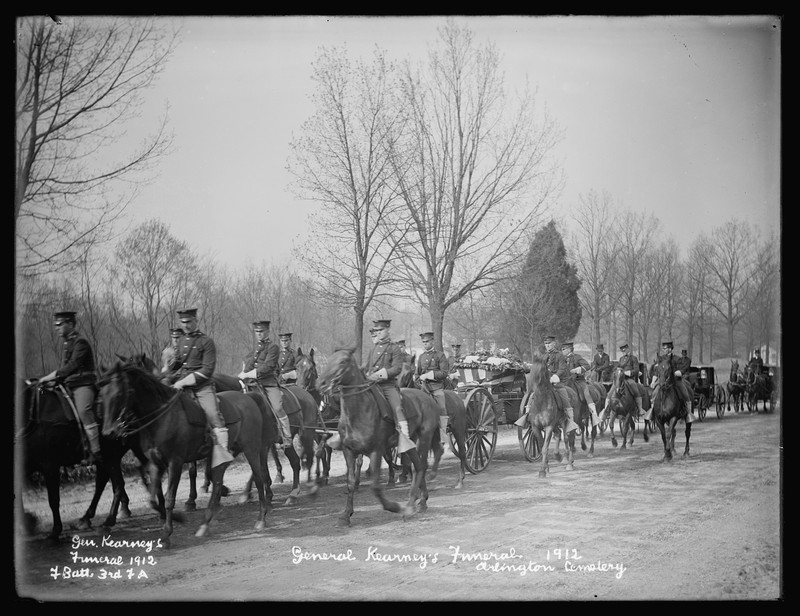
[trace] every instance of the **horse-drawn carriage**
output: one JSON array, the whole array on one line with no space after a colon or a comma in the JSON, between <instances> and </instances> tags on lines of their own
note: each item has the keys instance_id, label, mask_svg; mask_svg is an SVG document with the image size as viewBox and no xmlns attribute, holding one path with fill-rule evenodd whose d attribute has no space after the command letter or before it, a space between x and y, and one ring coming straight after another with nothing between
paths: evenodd
<instances>
[{"instance_id":1,"label":"horse-drawn carriage","mask_svg":"<svg viewBox=\"0 0 800 616\"><path fill-rule=\"evenodd\" d=\"M752 374L746 374L745 401L750 412L758 411L758 400L764 401L764 411L769 412L774 409L776 403L777 397L779 373L779 367L775 366L764 365L761 369L761 374L753 376Z\"/></svg>"},{"instance_id":2,"label":"horse-drawn carriage","mask_svg":"<svg viewBox=\"0 0 800 616\"><path fill-rule=\"evenodd\" d=\"M483 471L491 461L496 446L498 426L500 422L512 424L520 415L520 403L524 396L526 367L522 362L504 352L498 355L491 355L484 351L464 357L451 367L458 372L458 382L455 388L456 392L462 399L466 408L467 430L466 435L467 457L466 468L473 474Z\"/></svg>"},{"instance_id":3,"label":"horse-drawn carriage","mask_svg":"<svg viewBox=\"0 0 800 616\"><path fill-rule=\"evenodd\" d=\"M714 366L690 366L687 373L686 377L691 389L693 397L693 407L700 421L704 420L710 407L714 406L717 417L721 419L724 415L726 403L726 390L716 382Z\"/></svg>"}]
</instances>

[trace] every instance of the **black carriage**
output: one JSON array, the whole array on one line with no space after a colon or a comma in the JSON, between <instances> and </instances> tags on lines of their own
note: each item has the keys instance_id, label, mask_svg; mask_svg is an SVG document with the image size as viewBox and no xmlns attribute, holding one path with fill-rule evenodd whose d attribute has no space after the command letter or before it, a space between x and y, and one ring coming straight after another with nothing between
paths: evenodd
<instances>
[{"instance_id":1,"label":"black carriage","mask_svg":"<svg viewBox=\"0 0 800 616\"><path fill-rule=\"evenodd\" d=\"M699 420L703 422L709 408L714 407L718 418L722 418L725 411L726 394L724 388L716 382L714 366L690 366L686 375L693 397L692 404Z\"/></svg>"},{"instance_id":2,"label":"black carriage","mask_svg":"<svg viewBox=\"0 0 800 616\"><path fill-rule=\"evenodd\" d=\"M777 366L764 365L761 369L761 373L764 378L767 389L767 396L764 398L765 412L774 409L777 397L777 386L780 370ZM762 399L748 389L746 393L746 402L749 411L757 410L757 405L758 399Z\"/></svg>"},{"instance_id":3,"label":"black carriage","mask_svg":"<svg viewBox=\"0 0 800 616\"><path fill-rule=\"evenodd\" d=\"M458 382L454 389L462 399L466 409L466 447L467 451L466 468L473 474L483 471L490 463L496 446L498 425L502 423L513 423L520 415L520 404L524 396L526 384L525 376L526 368L519 360L506 356L495 356L483 354L467 356L453 366L458 373ZM451 448L455 447L451 434Z\"/></svg>"}]
</instances>

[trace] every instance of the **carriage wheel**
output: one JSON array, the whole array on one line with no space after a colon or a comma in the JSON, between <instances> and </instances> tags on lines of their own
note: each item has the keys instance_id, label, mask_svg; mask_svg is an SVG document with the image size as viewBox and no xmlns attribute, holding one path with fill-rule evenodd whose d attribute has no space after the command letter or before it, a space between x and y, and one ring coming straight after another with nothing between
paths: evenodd
<instances>
[{"instance_id":1,"label":"carriage wheel","mask_svg":"<svg viewBox=\"0 0 800 616\"><path fill-rule=\"evenodd\" d=\"M708 405L707 399L705 394L700 394L697 407L698 407L698 417L700 421L704 420L706 416Z\"/></svg>"},{"instance_id":2,"label":"carriage wheel","mask_svg":"<svg viewBox=\"0 0 800 616\"><path fill-rule=\"evenodd\" d=\"M537 437L531 424L526 422L525 427L518 427L518 437L521 451L528 462L535 462L541 460L542 454ZM541 431L538 438L543 438Z\"/></svg>"},{"instance_id":3,"label":"carriage wheel","mask_svg":"<svg viewBox=\"0 0 800 616\"><path fill-rule=\"evenodd\" d=\"M724 393L721 389L717 389L715 398L716 410L716 414L718 419L722 419L725 412L725 406L726 402Z\"/></svg>"},{"instance_id":4,"label":"carriage wheel","mask_svg":"<svg viewBox=\"0 0 800 616\"><path fill-rule=\"evenodd\" d=\"M483 387L477 387L469 391L464 403L466 410L466 467L470 473L476 474L484 470L489 465L495 449L497 438L498 422L493 399L488 390Z\"/></svg>"}]
</instances>

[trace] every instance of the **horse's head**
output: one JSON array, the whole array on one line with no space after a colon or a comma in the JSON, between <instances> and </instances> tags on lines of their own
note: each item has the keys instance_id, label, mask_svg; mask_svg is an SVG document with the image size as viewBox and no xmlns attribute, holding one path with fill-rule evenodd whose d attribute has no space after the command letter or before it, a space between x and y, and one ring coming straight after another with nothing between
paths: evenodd
<instances>
[{"instance_id":1,"label":"horse's head","mask_svg":"<svg viewBox=\"0 0 800 616\"><path fill-rule=\"evenodd\" d=\"M398 379L398 385L402 388L409 388L414 387L414 382L413 378L414 374L414 369L416 361L416 355L414 355L410 362L404 362Z\"/></svg>"},{"instance_id":2,"label":"horse's head","mask_svg":"<svg viewBox=\"0 0 800 616\"><path fill-rule=\"evenodd\" d=\"M624 389L624 382L625 382L623 369L618 366L613 369L612 376L612 384L611 389L618 395L620 395Z\"/></svg>"},{"instance_id":3,"label":"horse's head","mask_svg":"<svg viewBox=\"0 0 800 616\"><path fill-rule=\"evenodd\" d=\"M655 367L655 374L658 380L659 386L663 389L673 383L673 371L672 362L667 358L661 358Z\"/></svg>"},{"instance_id":4,"label":"horse's head","mask_svg":"<svg viewBox=\"0 0 800 616\"><path fill-rule=\"evenodd\" d=\"M316 382L318 378L317 368L313 356L313 348L308 355L304 355L299 347L298 354L295 364L296 376L296 384L300 387L308 390L316 387Z\"/></svg>"},{"instance_id":5,"label":"horse's head","mask_svg":"<svg viewBox=\"0 0 800 616\"><path fill-rule=\"evenodd\" d=\"M327 365L322 373L317 380L317 389L324 394L330 394L335 389L345 385L351 385L363 383L363 376L354 359L354 349L350 348L343 348L335 351L333 355L329 358Z\"/></svg>"},{"instance_id":6,"label":"horse's head","mask_svg":"<svg viewBox=\"0 0 800 616\"><path fill-rule=\"evenodd\" d=\"M112 368L100 375L97 382L98 394L96 402L99 410L99 417L101 421L102 433L107 436L121 437L125 435L127 425L130 421L129 414L129 397L131 389L122 362L117 362Z\"/></svg>"},{"instance_id":7,"label":"horse's head","mask_svg":"<svg viewBox=\"0 0 800 616\"><path fill-rule=\"evenodd\" d=\"M549 377L544 357L537 353L533 353L530 369L526 376L526 385L528 391L533 391L537 389L550 387Z\"/></svg>"}]
</instances>

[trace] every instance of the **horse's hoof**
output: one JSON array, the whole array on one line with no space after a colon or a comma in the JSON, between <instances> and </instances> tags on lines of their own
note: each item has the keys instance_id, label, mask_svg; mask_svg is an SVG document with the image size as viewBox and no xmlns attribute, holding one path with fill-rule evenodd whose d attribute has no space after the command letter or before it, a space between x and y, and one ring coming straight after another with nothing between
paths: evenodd
<instances>
[{"instance_id":1,"label":"horse's hoof","mask_svg":"<svg viewBox=\"0 0 800 616\"><path fill-rule=\"evenodd\" d=\"M538 475L540 479L541 478L546 478L547 474L546 471L539 471Z\"/></svg>"},{"instance_id":2,"label":"horse's hoof","mask_svg":"<svg viewBox=\"0 0 800 616\"><path fill-rule=\"evenodd\" d=\"M80 518L82 519L79 519L76 525L76 529L79 530L87 530L92 528L92 525L90 520L84 518Z\"/></svg>"},{"instance_id":3,"label":"horse's hoof","mask_svg":"<svg viewBox=\"0 0 800 616\"><path fill-rule=\"evenodd\" d=\"M228 487L223 484L223 485L220 492L221 497L226 497L230 495L230 490Z\"/></svg>"},{"instance_id":4,"label":"horse's hoof","mask_svg":"<svg viewBox=\"0 0 800 616\"><path fill-rule=\"evenodd\" d=\"M428 507L427 508L427 503L423 502L422 502L418 504L417 511L419 512L423 512L427 511Z\"/></svg>"},{"instance_id":5,"label":"horse's hoof","mask_svg":"<svg viewBox=\"0 0 800 616\"><path fill-rule=\"evenodd\" d=\"M275 482L278 483L283 483L284 481L284 477L281 473L277 473L275 478Z\"/></svg>"},{"instance_id":6,"label":"horse's hoof","mask_svg":"<svg viewBox=\"0 0 800 616\"><path fill-rule=\"evenodd\" d=\"M186 501L184 505L184 510L188 512L191 512L196 511L197 506L195 501Z\"/></svg>"},{"instance_id":7,"label":"horse's hoof","mask_svg":"<svg viewBox=\"0 0 800 616\"><path fill-rule=\"evenodd\" d=\"M613 447L616 448L618 447L618 443L616 439L612 439L612 441L611 442Z\"/></svg>"},{"instance_id":8,"label":"horse's hoof","mask_svg":"<svg viewBox=\"0 0 800 616\"><path fill-rule=\"evenodd\" d=\"M436 476L437 476L437 472L433 471L430 471L427 475L427 480L435 480Z\"/></svg>"},{"instance_id":9,"label":"horse's hoof","mask_svg":"<svg viewBox=\"0 0 800 616\"><path fill-rule=\"evenodd\" d=\"M260 520L256 523L255 528L256 531L261 531L265 529L266 525L264 521Z\"/></svg>"},{"instance_id":10,"label":"horse's hoof","mask_svg":"<svg viewBox=\"0 0 800 616\"><path fill-rule=\"evenodd\" d=\"M402 509L402 516L404 521L412 517L416 514L416 508L412 506L406 505Z\"/></svg>"},{"instance_id":11,"label":"horse's hoof","mask_svg":"<svg viewBox=\"0 0 800 616\"><path fill-rule=\"evenodd\" d=\"M209 487L207 484L205 485L203 485L201 489L203 493L208 493Z\"/></svg>"},{"instance_id":12,"label":"horse's hoof","mask_svg":"<svg viewBox=\"0 0 800 616\"><path fill-rule=\"evenodd\" d=\"M453 488L454 489L462 489L463 487L463 481L459 480L455 485Z\"/></svg>"},{"instance_id":13,"label":"horse's hoof","mask_svg":"<svg viewBox=\"0 0 800 616\"><path fill-rule=\"evenodd\" d=\"M294 496L289 496L284 503L285 506L292 506L297 504L297 498Z\"/></svg>"},{"instance_id":14,"label":"horse's hoof","mask_svg":"<svg viewBox=\"0 0 800 616\"><path fill-rule=\"evenodd\" d=\"M238 503L241 504L245 504L249 502L250 498L250 494L248 493L241 493L238 499Z\"/></svg>"},{"instance_id":15,"label":"horse's hoof","mask_svg":"<svg viewBox=\"0 0 800 616\"><path fill-rule=\"evenodd\" d=\"M574 465L570 463L570 464L567 465L566 468L567 471L571 471L574 470Z\"/></svg>"},{"instance_id":16,"label":"horse's hoof","mask_svg":"<svg viewBox=\"0 0 800 616\"><path fill-rule=\"evenodd\" d=\"M312 484L308 489L309 496L313 497L317 497L319 494L319 486L315 484Z\"/></svg>"},{"instance_id":17,"label":"horse's hoof","mask_svg":"<svg viewBox=\"0 0 800 616\"><path fill-rule=\"evenodd\" d=\"M204 537L208 529L208 525L206 524L202 524L198 529L196 533L195 532L195 537Z\"/></svg>"},{"instance_id":18,"label":"horse's hoof","mask_svg":"<svg viewBox=\"0 0 800 616\"><path fill-rule=\"evenodd\" d=\"M344 527L348 527L351 525L350 518L348 517L339 517L337 520L337 526Z\"/></svg>"},{"instance_id":19,"label":"horse's hoof","mask_svg":"<svg viewBox=\"0 0 800 616\"><path fill-rule=\"evenodd\" d=\"M555 456L556 461L560 462L564 459L563 458L562 454L558 453Z\"/></svg>"},{"instance_id":20,"label":"horse's hoof","mask_svg":"<svg viewBox=\"0 0 800 616\"><path fill-rule=\"evenodd\" d=\"M119 517L128 518L132 517L131 516L131 512L128 506L124 505L125 506L122 506L120 510Z\"/></svg>"}]
</instances>

